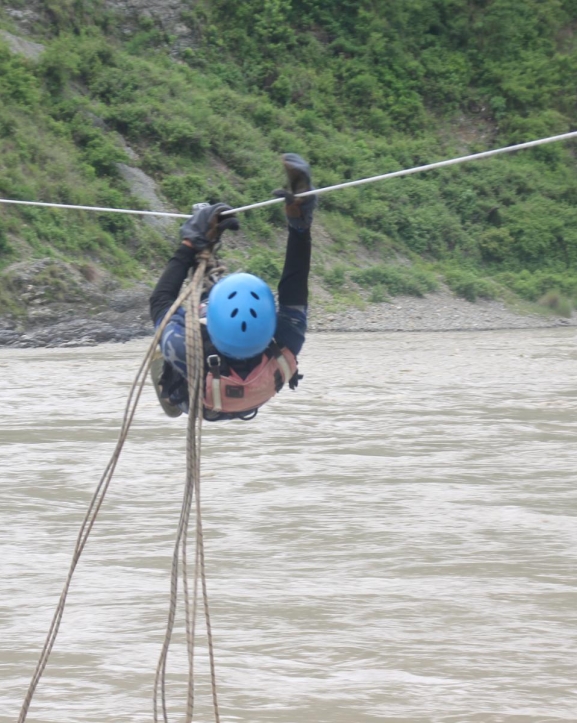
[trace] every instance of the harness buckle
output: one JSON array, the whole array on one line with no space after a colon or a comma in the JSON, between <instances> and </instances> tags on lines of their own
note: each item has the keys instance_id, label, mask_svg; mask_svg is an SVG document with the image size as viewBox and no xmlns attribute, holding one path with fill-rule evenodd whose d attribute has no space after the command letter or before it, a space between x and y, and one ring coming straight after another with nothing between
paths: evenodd
<instances>
[{"instance_id":1,"label":"harness buckle","mask_svg":"<svg viewBox=\"0 0 577 723\"><path fill-rule=\"evenodd\" d=\"M221 361L220 357L216 354L212 354L207 357L207 363L210 369L217 369L220 367Z\"/></svg>"}]
</instances>

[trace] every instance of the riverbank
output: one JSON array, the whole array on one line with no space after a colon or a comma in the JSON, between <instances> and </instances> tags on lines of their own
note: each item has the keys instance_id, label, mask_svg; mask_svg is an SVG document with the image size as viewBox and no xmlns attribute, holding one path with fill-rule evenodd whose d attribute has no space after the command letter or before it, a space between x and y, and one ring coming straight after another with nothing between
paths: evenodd
<instances>
[{"instance_id":1,"label":"riverbank","mask_svg":"<svg viewBox=\"0 0 577 723\"><path fill-rule=\"evenodd\" d=\"M344 332L357 331L380 332L418 332L496 330L542 328L549 328L561 326L577 326L577 317L565 318L549 314L532 313L512 310L501 301L480 299L473 303L455 296L448 291L444 290L423 297L401 296L393 298L390 302L377 304L367 304L364 309L348 309L338 313L328 314L311 308L309 331L327 331Z\"/></svg>"},{"instance_id":2,"label":"riverbank","mask_svg":"<svg viewBox=\"0 0 577 723\"><path fill-rule=\"evenodd\" d=\"M577 317L568 318L532 313L522 313L510 309L501 301L479 300L473 304L446 291L440 291L421 298L399 296L387 303L367 304L363 309L351 308L338 312L328 312L313 303L310 311L309 332L430 332L552 328L562 326L577 326ZM93 346L107 342L123 342L152 335L153 328L148 315L149 287L142 286L116 294L104 311L93 314L87 308L47 304L38 308L26 326L19 325L17 321L9 319L0 320L0 347L24 348Z\"/></svg>"}]
</instances>

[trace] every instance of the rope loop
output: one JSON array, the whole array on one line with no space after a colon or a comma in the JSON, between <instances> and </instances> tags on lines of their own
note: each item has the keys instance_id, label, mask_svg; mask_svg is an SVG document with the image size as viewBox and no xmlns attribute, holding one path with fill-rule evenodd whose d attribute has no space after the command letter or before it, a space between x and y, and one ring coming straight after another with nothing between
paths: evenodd
<instances>
[{"instance_id":1,"label":"rope loop","mask_svg":"<svg viewBox=\"0 0 577 723\"><path fill-rule=\"evenodd\" d=\"M206 580L200 497L200 470L201 428L203 405L203 356L199 314L199 304L207 271L221 271L211 249L198 253L198 263L190 282L171 306L158 328L139 368L129 393L120 432L115 449L99 481L80 528L66 579L43 647L20 711L18 723L25 723L32 700L56 641L73 575L104 500L135 414L151 363L164 330L177 309L184 304L187 311L185 316L186 330L187 376L190 404L187 433L187 467L184 496L174 549L171 572L170 600L167 627L154 682L153 702L154 722L158 722L158 692L160 688L163 720L168 723L166 700L166 662L175 619L179 567L182 571L185 608L185 620L189 669L186 707L186 723L192 721L194 702L194 682L193 671L197 591L200 578L209 652L210 671L215 722L220 723L217 695L213 645ZM196 528L195 543L194 585L191 605L187 565L187 538L192 498L196 496L195 517Z\"/></svg>"}]
</instances>

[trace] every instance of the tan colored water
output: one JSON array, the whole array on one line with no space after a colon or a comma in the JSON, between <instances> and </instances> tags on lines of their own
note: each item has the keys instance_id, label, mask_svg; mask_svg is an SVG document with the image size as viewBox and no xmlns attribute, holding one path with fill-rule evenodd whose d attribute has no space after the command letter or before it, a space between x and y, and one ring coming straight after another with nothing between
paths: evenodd
<instances>
[{"instance_id":1,"label":"tan colored water","mask_svg":"<svg viewBox=\"0 0 577 723\"><path fill-rule=\"evenodd\" d=\"M207 554L222 720L252 723L484 722L529 723L577 720L577 342L574 329L470 334L324 335L310 337L301 359L305 378L297 393L283 392L254 422L205 425L203 490ZM124 401L146 344L82 349L1 351L0 448L0 721L15 721L64 581L78 527L115 442ZM165 418L148 388L102 512L76 572L58 641L31 708L28 721L104 723L151 720L151 686L167 615L170 560L183 489L185 421ZM171 720L181 720L185 654L181 631L171 658ZM198 663L199 721L211 721L205 642L203 637Z\"/></svg>"}]
</instances>

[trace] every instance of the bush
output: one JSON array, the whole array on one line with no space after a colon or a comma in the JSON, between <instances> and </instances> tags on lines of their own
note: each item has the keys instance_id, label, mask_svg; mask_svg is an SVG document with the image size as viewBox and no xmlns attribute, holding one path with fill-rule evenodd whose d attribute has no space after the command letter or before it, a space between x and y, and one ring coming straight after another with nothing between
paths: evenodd
<instances>
[{"instance_id":1,"label":"bush","mask_svg":"<svg viewBox=\"0 0 577 723\"><path fill-rule=\"evenodd\" d=\"M344 285L346 278L345 274L346 268L342 265L337 265L323 272L323 278L326 284L332 289L340 289Z\"/></svg>"},{"instance_id":2,"label":"bush","mask_svg":"<svg viewBox=\"0 0 577 723\"><path fill-rule=\"evenodd\" d=\"M493 299L497 296L497 288L494 282L488 279L480 278L470 271L456 270L445 273L445 279L447 284L452 291L458 296L466 299L471 302L475 302L478 298Z\"/></svg>"},{"instance_id":3,"label":"bush","mask_svg":"<svg viewBox=\"0 0 577 723\"><path fill-rule=\"evenodd\" d=\"M0 218L0 259L9 255L13 252L13 250L8 240L6 230L6 226Z\"/></svg>"},{"instance_id":4,"label":"bush","mask_svg":"<svg viewBox=\"0 0 577 723\"><path fill-rule=\"evenodd\" d=\"M284 182L277 154L294 150L311 161L316 185L330 185L415 166L471 151L565 131L577 123L577 54L571 22L575 14L575 0L498 0L467 3L462 0L391 0L380 5L347 1L292 3L280 0L216 0L185 11L185 20L194 32L194 49L182 53L187 62L174 62L172 42L145 17L131 37L111 25L105 36L102 3L83 0L50 0L44 9L51 15L46 34L56 31L39 63L12 54L0 40L0 189L8 197L100 205L98 200L111 197L110 205L135 205L114 165L124 157L113 131L122 132L171 201L186 211L192 201L214 198L238 205L262 200ZM560 143L543 148L408 178L350 188L321 196L318 217L334 242L330 252L366 250L382 255L393 247L445 262L456 293L475 298L496 293L485 273L508 274L508 287L536 301L550 290L577 299L573 277L577 272L577 178L571 149ZM28 242L33 253L90 254L127 271L132 260L145 257L139 226L108 218L68 215L65 223L54 216L19 211L6 218L17 222L8 231ZM375 298L390 293L426 293L435 278L420 278L417 269L384 265L356 273ZM242 216L242 225L249 239L268 239L284 221L279 206ZM280 272L277 255L261 248L250 263L274 280ZM326 284L345 285L337 267L328 273ZM0 253L7 254L7 233L0 237Z\"/></svg>"},{"instance_id":5,"label":"bush","mask_svg":"<svg viewBox=\"0 0 577 723\"><path fill-rule=\"evenodd\" d=\"M387 301L388 297L386 290L383 286L377 285L371 289L369 297L369 301L372 303L382 303Z\"/></svg>"},{"instance_id":6,"label":"bush","mask_svg":"<svg viewBox=\"0 0 577 723\"><path fill-rule=\"evenodd\" d=\"M367 288L381 287L391 295L398 295L402 294L422 297L428 292L434 291L437 287L436 278L429 272L411 267L382 265L378 265L356 272L351 275L352 280Z\"/></svg>"},{"instance_id":7,"label":"bush","mask_svg":"<svg viewBox=\"0 0 577 723\"><path fill-rule=\"evenodd\" d=\"M559 291L550 291L539 299L538 303L542 306L546 307L550 309L560 316L568 318L572 317L572 305L571 300L564 296Z\"/></svg>"},{"instance_id":8,"label":"bush","mask_svg":"<svg viewBox=\"0 0 577 723\"><path fill-rule=\"evenodd\" d=\"M184 212L189 212L193 204L198 202L207 201L210 194L205 179L197 174L191 173L177 176L173 175L167 177L161 183L162 193Z\"/></svg>"},{"instance_id":9,"label":"bush","mask_svg":"<svg viewBox=\"0 0 577 723\"><path fill-rule=\"evenodd\" d=\"M535 302L552 291L558 292L571 298L577 299L577 276L576 272L552 273L542 269L533 273L527 270L523 270L519 273L506 272L495 275L496 280L526 300Z\"/></svg>"},{"instance_id":10,"label":"bush","mask_svg":"<svg viewBox=\"0 0 577 723\"><path fill-rule=\"evenodd\" d=\"M265 249L262 249L252 255L247 264L247 271L263 279L269 284L274 285L280 280L282 270L281 261L278 256Z\"/></svg>"}]
</instances>

